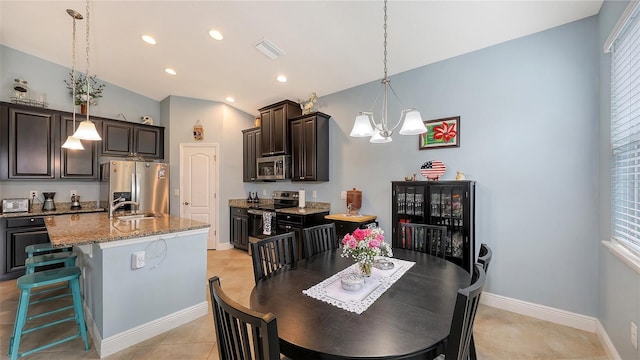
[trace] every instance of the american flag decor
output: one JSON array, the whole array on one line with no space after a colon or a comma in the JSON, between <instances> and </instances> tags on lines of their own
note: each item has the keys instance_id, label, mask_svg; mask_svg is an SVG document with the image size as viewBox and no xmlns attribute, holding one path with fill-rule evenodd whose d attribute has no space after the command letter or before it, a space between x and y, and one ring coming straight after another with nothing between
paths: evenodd
<instances>
[{"instance_id":1,"label":"american flag decor","mask_svg":"<svg viewBox=\"0 0 640 360\"><path fill-rule=\"evenodd\" d=\"M421 167L421 171L420 171L423 176L429 180L438 180L439 177L446 172L446 167L444 163L440 161L431 160L424 163Z\"/></svg>"}]
</instances>

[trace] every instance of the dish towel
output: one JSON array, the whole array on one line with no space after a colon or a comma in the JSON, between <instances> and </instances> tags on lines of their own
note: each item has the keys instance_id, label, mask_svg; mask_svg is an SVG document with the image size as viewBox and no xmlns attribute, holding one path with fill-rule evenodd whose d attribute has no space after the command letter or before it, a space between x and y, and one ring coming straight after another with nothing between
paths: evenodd
<instances>
[{"instance_id":1,"label":"dish towel","mask_svg":"<svg viewBox=\"0 0 640 360\"><path fill-rule=\"evenodd\" d=\"M271 235L271 234L272 228L271 230L272 219L274 214L269 212L263 212L263 234L266 235Z\"/></svg>"}]
</instances>

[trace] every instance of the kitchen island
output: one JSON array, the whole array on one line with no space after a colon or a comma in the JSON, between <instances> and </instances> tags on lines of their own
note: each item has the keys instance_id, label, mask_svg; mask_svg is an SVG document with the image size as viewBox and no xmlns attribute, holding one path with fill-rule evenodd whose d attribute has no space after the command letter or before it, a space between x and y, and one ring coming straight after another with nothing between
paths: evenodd
<instances>
[{"instance_id":1,"label":"kitchen island","mask_svg":"<svg viewBox=\"0 0 640 360\"><path fill-rule=\"evenodd\" d=\"M85 213L45 217L45 222L51 243L55 246L73 246L78 254L78 265L82 270L82 287L87 325L98 353L102 358L208 314L208 306L206 294L208 224L167 215L124 220L117 217L109 218L107 213Z\"/></svg>"}]
</instances>

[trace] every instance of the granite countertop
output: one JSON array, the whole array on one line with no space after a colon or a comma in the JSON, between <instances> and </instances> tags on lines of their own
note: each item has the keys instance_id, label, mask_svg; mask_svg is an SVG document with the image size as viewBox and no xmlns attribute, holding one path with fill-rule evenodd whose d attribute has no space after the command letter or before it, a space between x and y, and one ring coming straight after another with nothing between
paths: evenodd
<instances>
[{"instance_id":1,"label":"granite countertop","mask_svg":"<svg viewBox=\"0 0 640 360\"><path fill-rule=\"evenodd\" d=\"M79 213L45 217L45 223L52 246L59 247L107 242L151 236L198 229L209 228L209 224L184 218L172 216L166 214L147 219L137 220L118 220L116 216L110 219L107 212L100 213Z\"/></svg>"},{"instance_id":2,"label":"granite countertop","mask_svg":"<svg viewBox=\"0 0 640 360\"><path fill-rule=\"evenodd\" d=\"M318 202L306 202L306 207L301 209L297 207L283 208L274 211L281 213L294 214L305 215L316 214L326 212L330 212L330 203ZM260 206L269 205L273 205L273 199L260 199L259 204L253 203L249 203L244 199L229 199L229 207L242 208L248 209L249 208L254 208Z\"/></svg>"},{"instance_id":3,"label":"granite countertop","mask_svg":"<svg viewBox=\"0 0 640 360\"><path fill-rule=\"evenodd\" d=\"M42 205L40 204L31 205L29 212L4 213L0 214L0 218L28 217L58 215L66 214L89 213L102 212L107 211L103 208L97 207L95 200L90 202L80 202L81 206L81 209L71 209L71 202L56 203L56 210L46 211L42 211Z\"/></svg>"}]
</instances>

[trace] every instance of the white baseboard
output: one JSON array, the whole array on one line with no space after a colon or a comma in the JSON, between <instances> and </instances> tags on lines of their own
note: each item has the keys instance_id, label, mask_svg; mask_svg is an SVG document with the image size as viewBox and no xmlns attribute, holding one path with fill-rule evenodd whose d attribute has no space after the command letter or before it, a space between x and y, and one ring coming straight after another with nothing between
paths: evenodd
<instances>
[{"instance_id":1,"label":"white baseboard","mask_svg":"<svg viewBox=\"0 0 640 360\"><path fill-rule=\"evenodd\" d=\"M490 293L483 292L480 301L482 304L527 316L593 333L595 333L608 355L609 359L622 360L601 323L597 318L592 317L554 308L511 298Z\"/></svg>"},{"instance_id":2,"label":"white baseboard","mask_svg":"<svg viewBox=\"0 0 640 360\"><path fill-rule=\"evenodd\" d=\"M232 249L235 247L229 242L226 242L222 243L218 243L216 247L216 250L227 250Z\"/></svg>"},{"instance_id":3,"label":"white baseboard","mask_svg":"<svg viewBox=\"0 0 640 360\"><path fill-rule=\"evenodd\" d=\"M102 340L101 335L96 326L89 312L85 310L85 315L87 322L87 326L97 351L100 358L103 358L146 340L199 318L208 314L209 305L207 301L203 302L164 317L136 327Z\"/></svg>"}]
</instances>

